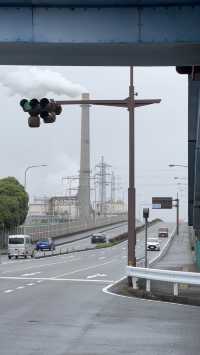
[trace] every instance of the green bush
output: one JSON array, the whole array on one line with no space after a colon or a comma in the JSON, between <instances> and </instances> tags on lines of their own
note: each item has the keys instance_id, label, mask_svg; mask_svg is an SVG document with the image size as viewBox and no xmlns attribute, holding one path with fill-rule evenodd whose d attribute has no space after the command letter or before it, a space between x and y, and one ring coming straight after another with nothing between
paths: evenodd
<instances>
[{"instance_id":1,"label":"green bush","mask_svg":"<svg viewBox=\"0 0 200 355\"><path fill-rule=\"evenodd\" d=\"M5 228L9 229L12 227L17 226L23 224L26 218L28 211L28 195L25 190L23 186L19 183L17 179L13 177L9 177L0 179L0 228Z\"/></svg>"}]
</instances>

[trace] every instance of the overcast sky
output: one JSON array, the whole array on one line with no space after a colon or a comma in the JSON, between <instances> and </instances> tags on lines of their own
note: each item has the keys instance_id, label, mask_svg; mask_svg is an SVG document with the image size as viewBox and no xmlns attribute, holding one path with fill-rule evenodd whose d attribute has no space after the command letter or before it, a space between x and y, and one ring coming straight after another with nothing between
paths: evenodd
<instances>
[{"instance_id":1,"label":"overcast sky","mask_svg":"<svg viewBox=\"0 0 200 355\"><path fill-rule=\"evenodd\" d=\"M181 219L187 219L187 179L187 168L168 168L169 163L187 164L187 78L176 73L175 68L169 68L135 68L135 88L138 93L138 98L162 98L162 103L142 108L136 109L136 178L137 200L137 215L141 215L143 206L150 207L152 196L170 196L175 197L178 190L181 198ZM19 71L19 67L1 66L0 71L1 122L1 137L0 141L1 161L1 177L14 176L23 184L25 168L30 165L47 163L48 167L37 169L32 169L28 175L27 188L31 198L35 196L61 194L64 188L61 180L63 176L76 175L79 169L80 149L80 107L65 107L55 124L43 125L38 129L32 129L28 127L27 122L28 115L22 111L18 103L23 95L13 93L18 89L10 83L12 90L8 90L5 86L5 79L12 72ZM126 109L92 107L90 112L91 122L91 167L98 163L102 155L107 163L112 165L113 169L120 178L122 189L118 194L125 194L128 184L128 113ZM41 70L52 70L61 74L56 80L66 79L76 84L75 88L89 92L92 98L124 98L128 97L129 73L129 68L87 67L48 67ZM27 86L26 97L30 99L30 84L35 85L35 73L26 67L20 67L22 75L15 78L16 82L26 79ZM157 216L172 221L175 217L175 209L171 211L151 211L151 218ZM65 98L65 94L61 96L56 93L53 98L58 99ZM176 176L184 179L179 181L182 185L177 186ZM49 93L50 99L54 94ZM46 81L45 74L42 80Z\"/></svg>"}]
</instances>

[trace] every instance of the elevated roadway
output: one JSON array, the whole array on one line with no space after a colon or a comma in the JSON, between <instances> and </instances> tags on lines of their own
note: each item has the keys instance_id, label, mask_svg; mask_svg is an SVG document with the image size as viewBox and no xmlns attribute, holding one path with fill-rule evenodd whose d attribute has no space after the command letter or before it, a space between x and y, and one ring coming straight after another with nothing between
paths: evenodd
<instances>
[{"instance_id":1,"label":"elevated roadway","mask_svg":"<svg viewBox=\"0 0 200 355\"><path fill-rule=\"evenodd\" d=\"M6 1L1 0L0 5L0 64L9 65L94 65L141 65L188 65L199 63L200 49L200 6L199 1L175 0L124 0L88 0L30 1L26 0Z\"/></svg>"}]
</instances>

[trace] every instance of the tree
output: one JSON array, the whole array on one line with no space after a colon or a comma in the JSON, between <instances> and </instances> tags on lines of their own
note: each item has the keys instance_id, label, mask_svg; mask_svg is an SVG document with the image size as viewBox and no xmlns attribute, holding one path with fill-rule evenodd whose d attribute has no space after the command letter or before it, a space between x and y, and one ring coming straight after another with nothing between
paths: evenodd
<instances>
[{"instance_id":1,"label":"tree","mask_svg":"<svg viewBox=\"0 0 200 355\"><path fill-rule=\"evenodd\" d=\"M0 179L0 225L2 229L2 225L3 226L8 229L12 227L17 226L23 224L26 218L28 211L28 202L29 200L28 195L23 186L19 183L17 179L13 177L8 177L6 178Z\"/></svg>"}]
</instances>

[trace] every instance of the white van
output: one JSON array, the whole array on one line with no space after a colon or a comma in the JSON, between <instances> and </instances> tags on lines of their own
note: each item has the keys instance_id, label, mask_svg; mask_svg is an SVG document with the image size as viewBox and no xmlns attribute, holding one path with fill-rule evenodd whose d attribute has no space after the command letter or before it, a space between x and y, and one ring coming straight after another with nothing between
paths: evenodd
<instances>
[{"instance_id":1,"label":"white van","mask_svg":"<svg viewBox=\"0 0 200 355\"><path fill-rule=\"evenodd\" d=\"M33 257L34 255L34 246L33 246L31 237L28 235L9 235L8 238L8 257L10 260L13 256L14 257L17 259L18 257L23 256L24 258L28 258L26 257L29 256Z\"/></svg>"}]
</instances>

